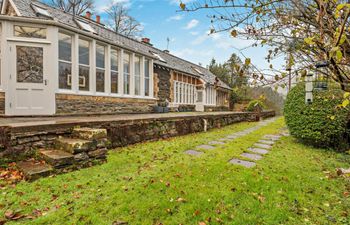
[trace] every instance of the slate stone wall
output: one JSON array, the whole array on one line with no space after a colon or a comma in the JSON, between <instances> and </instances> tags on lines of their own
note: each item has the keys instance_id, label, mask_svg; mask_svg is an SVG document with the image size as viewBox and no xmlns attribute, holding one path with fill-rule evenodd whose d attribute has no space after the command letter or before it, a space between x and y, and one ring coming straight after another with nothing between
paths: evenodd
<instances>
[{"instance_id":1,"label":"slate stone wall","mask_svg":"<svg viewBox=\"0 0 350 225\"><path fill-rule=\"evenodd\" d=\"M230 111L229 107L227 106L204 106L204 111L207 112L213 112L226 111Z\"/></svg>"},{"instance_id":2,"label":"slate stone wall","mask_svg":"<svg viewBox=\"0 0 350 225\"><path fill-rule=\"evenodd\" d=\"M56 115L65 115L104 114L129 113L127 114L144 113L151 113L156 102L155 100L139 99L108 97L85 96L79 95L60 94L56 94Z\"/></svg>"},{"instance_id":3,"label":"slate stone wall","mask_svg":"<svg viewBox=\"0 0 350 225\"><path fill-rule=\"evenodd\" d=\"M86 122L63 124L56 124L27 127L14 127L16 128L4 127L0 128L0 164L12 161L16 161L28 157L33 157L37 149L44 148L49 148L53 147L56 139L61 136L68 137L72 135L74 127L81 127L100 128L107 129L108 137L109 141L114 148L151 140L155 140L184 135L196 132L201 132L205 130L205 124L207 124L207 129L219 128L228 125L239 122L250 121L256 121L256 113L229 113L222 115L196 115L184 117L180 115L178 117L151 119L145 119L118 121L94 122ZM262 117L271 117L276 114L272 111L262 112Z\"/></svg>"},{"instance_id":4,"label":"slate stone wall","mask_svg":"<svg viewBox=\"0 0 350 225\"><path fill-rule=\"evenodd\" d=\"M5 113L5 94L4 92L0 92L0 115L4 115Z\"/></svg>"},{"instance_id":5,"label":"slate stone wall","mask_svg":"<svg viewBox=\"0 0 350 225\"><path fill-rule=\"evenodd\" d=\"M158 92L157 95L160 102L165 101L167 98L169 102L170 100L171 102L171 76L170 71L166 70L156 67L154 67L154 73L158 74L157 75L158 85L157 83L158 88Z\"/></svg>"}]
</instances>

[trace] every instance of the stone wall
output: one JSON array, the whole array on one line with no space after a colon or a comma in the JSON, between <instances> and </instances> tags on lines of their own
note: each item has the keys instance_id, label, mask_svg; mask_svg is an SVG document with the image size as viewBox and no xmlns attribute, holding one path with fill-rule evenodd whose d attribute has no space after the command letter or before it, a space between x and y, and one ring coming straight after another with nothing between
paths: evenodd
<instances>
[{"instance_id":1,"label":"stone wall","mask_svg":"<svg viewBox=\"0 0 350 225\"><path fill-rule=\"evenodd\" d=\"M5 113L5 94L4 92L0 92L0 115L4 115Z\"/></svg>"},{"instance_id":2,"label":"stone wall","mask_svg":"<svg viewBox=\"0 0 350 225\"><path fill-rule=\"evenodd\" d=\"M228 106L204 106L204 111L207 112L213 112L226 111L230 111Z\"/></svg>"},{"instance_id":3,"label":"stone wall","mask_svg":"<svg viewBox=\"0 0 350 225\"><path fill-rule=\"evenodd\" d=\"M163 69L158 67L154 67L154 73L158 74L157 75L157 79L158 83L157 85L158 87L158 91L157 96L160 102L161 101L165 101L165 99L171 100L171 96L170 92L171 88L171 81L170 83L171 78L170 71L166 70Z\"/></svg>"},{"instance_id":4,"label":"stone wall","mask_svg":"<svg viewBox=\"0 0 350 225\"><path fill-rule=\"evenodd\" d=\"M59 137L70 137L75 127L81 127L100 128L107 129L108 138L114 148L151 140L155 140L189 134L196 132L201 132L205 130L205 124L207 124L207 129L218 128L238 122L249 121L256 121L256 113L237 113L229 112L222 114L211 114L191 115L183 116L183 115L160 118L144 119L116 121L110 121L82 122L63 124L53 124L22 127L0 127L0 165L5 162L17 160L35 155L36 149L53 147L55 140ZM262 117L271 117L276 114L272 111L262 112Z\"/></svg>"},{"instance_id":5,"label":"stone wall","mask_svg":"<svg viewBox=\"0 0 350 225\"><path fill-rule=\"evenodd\" d=\"M151 113L156 102L155 100L128 98L105 97L87 96L78 95L60 94L56 94L56 115L69 115L102 114L131 113Z\"/></svg>"}]
</instances>

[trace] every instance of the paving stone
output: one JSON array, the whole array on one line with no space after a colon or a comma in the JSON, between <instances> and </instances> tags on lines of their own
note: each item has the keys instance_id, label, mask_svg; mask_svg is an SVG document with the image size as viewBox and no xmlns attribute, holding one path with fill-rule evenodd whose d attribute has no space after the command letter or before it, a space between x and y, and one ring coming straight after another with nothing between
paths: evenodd
<instances>
[{"instance_id":1,"label":"paving stone","mask_svg":"<svg viewBox=\"0 0 350 225\"><path fill-rule=\"evenodd\" d=\"M216 141L212 141L207 144L212 145L224 145L225 143L224 142Z\"/></svg>"},{"instance_id":2,"label":"paving stone","mask_svg":"<svg viewBox=\"0 0 350 225\"><path fill-rule=\"evenodd\" d=\"M273 147L270 145L257 143L253 145L255 146L253 147L256 147L264 149L270 149Z\"/></svg>"},{"instance_id":3,"label":"paving stone","mask_svg":"<svg viewBox=\"0 0 350 225\"><path fill-rule=\"evenodd\" d=\"M216 148L215 147L210 145L201 145L196 147L198 149L208 150L212 150Z\"/></svg>"},{"instance_id":4,"label":"paving stone","mask_svg":"<svg viewBox=\"0 0 350 225\"><path fill-rule=\"evenodd\" d=\"M241 154L241 156L255 161L261 160L263 157L261 155L248 153L245 153Z\"/></svg>"},{"instance_id":5,"label":"paving stone","mask_svg":"<svg viewBox=\"0 0 350 225\"><path fill-rule=\"evenodd\" d=\"M251 168L256 166L256 163L248 161L237 159L233 159L228 162L235 165L239 165L247 168Z\"/></svg>"},{"instance_id":6,"label":"paving stone","mask_svg":"<svg viewBox=\"0 0 350 225\"><path fill-rule=\"evenodd\" d=\"M220 139L219 140L219 141L224 142L231 141L233 139L222 138Z\"/></svg>"},{"instance_id":7,"label":"paving stone","mask_svg":"<svg viewBox=\"0 0 350 225\"><path fill-rule=\"evenodd\" d=\"M279 140L281 137L281 136L267 135L266 135L262 138L265 139L275 141Z\"/></svg>"},{"instance_id":8,"label":"paving stone","mask_svg":"<svg viewBox=\"0 0 350 225\"><path fill-rule=\"evenodd\" d=\"M57 150L41 150L40 153L44 160L48 163L56 168L58 168L66 165L70 165L74 163L74 156L71 154L63 151Z\"/></svg>"},{"instance_id":9,"label":"paving stone","mask_svg":"<svg viewBox=\"0 0 350 225\"><path fill-rule=\"evenodd\" d=\"M203 154L204 153L199 151L193 150L187 150L189 151L185 151L185 154L197 156L199 156Z\"/></svg>"},{"instance_id":10,"label":"paving stone","mask_svg":"<svg viewBox=\"0 0 350 225\"><path fill-rule=\"evenodd\" d=\"M248 148L248 151L262 155L268 154L269 152L269 151L265 149L255 148Z\"/></svg>"},{"instance_id":11,"label":"paving stone","mask_svg":"<svg viewBox=\"0 0 350 225\"><path fill-rule=\"evenodd\" d=\"M266 140L262 140L264 139L260 140L259 139L258 143L267 144L268 145L272 145L276 143L274 141Z\"/></svg>"},{"instance_id":12,"label":"paving stone","mask_svg":"<svg viewBox=\"0 0 350 225\"><path fill-rule=\"evenodd\" d=\"M20 171L22 171L24 175L26 180L28 180L32 181L37 179L41 177L49 176L50 175L53 168L49 165L45 163L40 162L28 161L24 161L17 163L17 165Z\"/></svg>"}]
</instances>

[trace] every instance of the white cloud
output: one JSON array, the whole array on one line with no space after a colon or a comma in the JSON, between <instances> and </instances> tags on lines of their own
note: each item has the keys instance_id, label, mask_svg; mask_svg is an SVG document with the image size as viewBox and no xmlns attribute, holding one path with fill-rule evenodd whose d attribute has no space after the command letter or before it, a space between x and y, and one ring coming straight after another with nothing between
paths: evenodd
<instances>
[{"instance_id":1,"label":"white cloud","mask_svg":"<svg viewBox=\"0 0 350 225\"><path fill-rule=\"evenodd\" d=\"M188 24L183 28L188 30L193 28L197 26L198 26L199 22L198 20L194 19L193 19L189 22L188 23Z\"/></svg>"},{"instance_id":2,"label":"white cloud","mask_svg":"<svg viewBox=\"0 0 350 225\"><path fill-rule=\"evenodd\" d=\"M101 13L103 13L109 8L110 4L114 4L119 3L123 4L125 7L129 8L131 5L131 0L111 0L113 1L107 0L98 0L100 1L96 1L96 12Z\"/></svg>"},{"instance_id":3,"label":"white cloud","mask_svg":"<svg viewBox=\"0 0 350 225\"><path fill-rule=\"evenodd\" d=\"M181 15L175 15L173 16L168 18L167 21L178 21L183 19L183 16Z\"/></svg>"},{"instance_id":4,"label":"white cloud","mask_svg":"<svg viewBox=\"0 0 350 225\"><path fill-rule=\"evenodd\" d=\"M191 31L190 34L194 36L196 36L200 33L196 31L195 31Z\"/></svg>"}]
</instances>

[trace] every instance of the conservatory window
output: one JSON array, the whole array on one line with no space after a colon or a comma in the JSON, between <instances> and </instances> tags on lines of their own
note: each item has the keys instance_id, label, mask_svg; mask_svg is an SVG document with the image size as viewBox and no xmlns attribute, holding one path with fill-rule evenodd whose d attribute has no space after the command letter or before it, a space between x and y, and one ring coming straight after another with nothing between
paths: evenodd
<instances>
[{"instance_id":1,"label":"conservatory window","mask_svg":"<svg viewBox=\"0 0 350 225\"><path fill-rule=\"evenodd\" d=\"M59 33L59 88L62 89L66 89L71 90L72 86L72 37L69 35L61 33Z\"/></svg>"},{"instance_id":2,"label":"conservatory window","mask_svg":"<svg viewBox=\"0 0 350 225\"><path fill-rule=\"evenodd\" d=\"M123 56L124 63L123 61L124 75L124 94L130 95L130 67L131 55L128 53L124 53L124 58Z\"/></svg>"},{"instance_id":3,"label":"conservatory window","mask_svg":"<svg viewBox=\"0 0 350 225\"><path fill-rule=\"evenodd\" d=\"M90 42L85 40L79 39L79 90L84 91L89 91L90 89L89 83L90 81Z\"/></svg>"},{"instance_id":4,"label":"conservatory window","mask_svg":"<svg viewBox=\"0 0 350 225\"><path fill-rule=\"evenodd\" d=\"M150 60L146 59L145 61L144 68L144 80L145 78L144 85L145 85L144 89L145 93L144 92L145 96L150 96Z\"/></svg>"},{"instance_id":5,"label":"conservatory window","mask_svg":"<svg viewBox=\"0 0 350 225\"><path fill-rule=\"evenodd\" d=\"M47 32L46 28L42 28L25 26L19 26L15 25L14 28L14 35L17 37L34 38L46 39L46 32Z\"/></svg>"},{"instance_id":6,"label":"conservatory window","mask_svg":"<svg viewBox=\"0 0 350 225\"><path fill-rule=\"evenodd\" d=\"M111 93L118 93L118 83L119 85L118 78L118 71L119 63L118 50L114 49L111 49Z\"/></svg>"},{"instance_id":7,"label":"conservatory window","mask_svg":"<svg viewBox=\"0 0 350 225\"><path fill-rule=\"evenodd\" d=\"M134 72L135 70L134 79L135 77L134 84L135 90L135 95L140 95L141 93L141 62L141 57L136 56L134 59Z\"/></svg>"},{"instance_id":8,"label":"conservatory window","mask_svg":"<svg viewBox=\"0 0 350 225\"><path fill-rule=\"evenodd\" d=\"M99 45L97 43L96 48L96 92L105 92L105 46Z\"/></svg>"}]
</instances>

